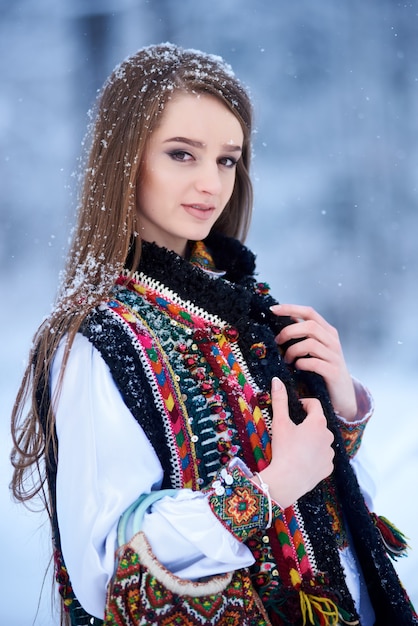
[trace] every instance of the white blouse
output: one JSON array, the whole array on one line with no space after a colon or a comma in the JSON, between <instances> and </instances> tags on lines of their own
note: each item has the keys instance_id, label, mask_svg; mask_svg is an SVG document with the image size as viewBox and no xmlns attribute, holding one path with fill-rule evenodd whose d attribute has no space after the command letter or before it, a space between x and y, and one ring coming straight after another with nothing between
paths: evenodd
<instances>
[{"instance_id":1,"label":"white blouse","mask_svg":"<svg viewBox=\"0 0 418 626\"><path fill-rule=\"evenodd\" d=\"M75 593L84 610L103 620L107 585L114 571L117 524L120 516L139 495L161 487L163 473L159 460L147 437L126 406L101 355L86 338L78 334L74 341L68 360L59 397L55 398L64 349L63 343L55 356L51 377L51 390L54 403L59 451L57 475L57 513L63 555ZM157 558L172 572L183 578L196 578L225 572L251 565L254 561L251 551L228 532L212 513L205 494L182 488L174 498L166 497L156 503L144 518L143 529ZM340 554L350 590L366 626L373 624L372 612L354 553L349 548ZM366 485L369 493L373 485L357 454L353 463L361 485Z\"/></svg>"}]
</instances>

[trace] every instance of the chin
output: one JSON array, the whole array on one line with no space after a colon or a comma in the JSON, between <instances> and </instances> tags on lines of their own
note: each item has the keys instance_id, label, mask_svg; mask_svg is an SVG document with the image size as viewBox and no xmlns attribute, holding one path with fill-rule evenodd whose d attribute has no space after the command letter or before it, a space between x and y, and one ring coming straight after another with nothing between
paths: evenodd
<instances>
[{"instance_id":1,"label":"chin","mask_svg":"<svg viewBox=\"0 0 418 626\"><path fill-rule=\"evenodd\" d=\"M202 229L197 229L191 230L188 236L188 240L191 241L198 241L206 239L206 237L210 234L212 227L212 225L210 228Z\"/></svg>"}]
</instances>

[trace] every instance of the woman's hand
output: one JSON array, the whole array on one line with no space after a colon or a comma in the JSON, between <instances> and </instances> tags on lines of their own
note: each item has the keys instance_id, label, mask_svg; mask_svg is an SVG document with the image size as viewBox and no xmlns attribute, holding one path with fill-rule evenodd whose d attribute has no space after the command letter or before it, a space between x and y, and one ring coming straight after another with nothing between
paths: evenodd
<instances>
[{"instance_id":1,"label":"woman's hand","mask_svg":"<svg viewBox=\"0 0 418 626\"><path fill-rule=\"evenodd\" d=\"M273 306L271 309L274 314L292 317L297 323L286 326L276 337L276 342L281 346L292 340L298 340L286 349L283 359L288 363L292 363L296 369L315 372L323 377L326 383L334 409L341 416L350 421L355 419L357 414L357 405L353 381L346 365L337 330L332 326L312 308L298 305L283 304Z\"/></svg>"},{"instance_id":2,"label":"woman's hand","mask_svg":"<svg viewBox=\"0 0 418 626\"><path fill-rule=\"evenodd\" d=\"M273 411L272 434L272 459L270 465L259 473L264 482L268 484L271 496L281 507L286 508L312 489L323 479L329 476L333 469L334 451L332 447L333 435L327 427L326 419L319 400L312 398L302 400L307 416L303 422L297 425L291 421L289 414L287 393L284 385L277 377L272 380L272 407Z\"/></svg>"}]
</instances>

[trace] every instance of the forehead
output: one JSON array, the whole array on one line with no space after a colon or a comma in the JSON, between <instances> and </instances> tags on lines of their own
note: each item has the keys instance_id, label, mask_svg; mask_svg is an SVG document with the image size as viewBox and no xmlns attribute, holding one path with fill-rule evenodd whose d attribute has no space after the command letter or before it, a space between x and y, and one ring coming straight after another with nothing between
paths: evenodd
<instances>
[{"instance_id":1,"label":"forehead","mask_svg":"<svg viewBox=\"0 0 418 626\"><path fill-rule=\"evenodd\" d=\"M174 133L174 135L189 136L196 133L203 136L192 137L198 139L205 135L220 138L225 142L243 143L243 132L239 120L221 100L209 94L179 92L166 102L159 125L156 130L156 134L161 135Z\"/></svg>"}]
</instances>

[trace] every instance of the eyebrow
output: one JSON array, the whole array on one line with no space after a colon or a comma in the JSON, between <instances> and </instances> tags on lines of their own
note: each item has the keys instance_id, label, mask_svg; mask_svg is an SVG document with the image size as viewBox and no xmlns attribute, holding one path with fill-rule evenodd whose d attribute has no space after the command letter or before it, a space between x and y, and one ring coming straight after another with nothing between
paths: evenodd
<instances>
[{"instance_id":1,"label":"eyebrow","mask_svg":"<svg viewBox=\"0 0 418 626\"><path fill-rule=\"evenodd\" d=\"M194 140L184 137L174 137L164 141L164 143L176 142L179 143L184 143L193 147L198 148L204 148L205 144L199 141ZM233 152L242 152L242 147L238 145L228 144L223 144L222 148L228 151Z\"/></svg>"}]
</instances>

